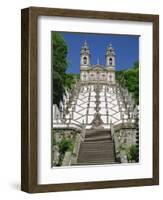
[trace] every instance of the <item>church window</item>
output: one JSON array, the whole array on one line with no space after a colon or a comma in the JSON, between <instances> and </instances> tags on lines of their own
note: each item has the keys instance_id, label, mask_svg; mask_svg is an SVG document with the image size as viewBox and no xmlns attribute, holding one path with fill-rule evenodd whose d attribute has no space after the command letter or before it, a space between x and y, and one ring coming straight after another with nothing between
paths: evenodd
<instances>
[{"instance_id":1,"label":"church window","mask_svg":"<svg viewBox=\"0 0 163 200\"><path fill-rule=\"evenodd\" d=\"M83 60L84 64L87 64L87 57L84 57Z\"/></svg>"},{"instance_id":2,"label":"church window","mask_svg":"<svg viewBox=\"0 0 163 200\"><path fill-rule=\"evenodd\" d=\"M109 59L109 64L112 65L112 58Z\"/></svg>"}]
</instances>

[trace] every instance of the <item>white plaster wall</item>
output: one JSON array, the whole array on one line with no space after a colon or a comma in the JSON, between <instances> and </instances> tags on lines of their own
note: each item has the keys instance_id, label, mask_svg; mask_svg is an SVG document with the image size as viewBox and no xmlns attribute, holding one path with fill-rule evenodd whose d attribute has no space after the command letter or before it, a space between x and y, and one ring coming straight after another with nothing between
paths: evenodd
<instances>
[{"instance_id":1,"label":"white plaster wall","mask_svg":"<svg viewBox=\"0 0 163 200\"><path fill-rule=\"evenodd\" d=\"M112 78L112 83L115 83L115 72L111 71L107 72L108 71L99 71L99 73L96 72L96 71L90 70L92 71L81 71L80 79L83 81L92 81L97 80L106 81L110 81L109 75L110 76L111 74ZM80 69L86 69L89 67L81 65ZM83 76L84 74L86 77L85 79ZM109 67L111 68L109 69L115 69L113 68Z\"/></svg>"}]
</instances>

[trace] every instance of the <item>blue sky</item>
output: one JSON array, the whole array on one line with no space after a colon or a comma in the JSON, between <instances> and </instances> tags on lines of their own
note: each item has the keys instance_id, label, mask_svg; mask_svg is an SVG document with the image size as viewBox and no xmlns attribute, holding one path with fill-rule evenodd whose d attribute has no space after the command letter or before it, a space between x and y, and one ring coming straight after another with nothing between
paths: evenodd
<instances>
[{"instance_id":1,"label":"blue sky","mask_svg":"<svg viewBox=\"0 0 163 200\"><path fill-rule=\"evenodd\" d=\"M95 64L97 63L97 59L99 59L100 63L101 64L105 65L105 54L107 46L111 43L115 50L116 56L116 70L127 69L131 67L135 61L139 61L139 36L133 35L120 35L106 34L108 35L102 34L98 34L80 33L76 33L60 32L68 46L68 53L67 58L69 62L69 67L67 71L69 73L80 73L80 50L85 40L86 40L89 46L91 55L91 64Z\"/></svg>"}]
</instances>

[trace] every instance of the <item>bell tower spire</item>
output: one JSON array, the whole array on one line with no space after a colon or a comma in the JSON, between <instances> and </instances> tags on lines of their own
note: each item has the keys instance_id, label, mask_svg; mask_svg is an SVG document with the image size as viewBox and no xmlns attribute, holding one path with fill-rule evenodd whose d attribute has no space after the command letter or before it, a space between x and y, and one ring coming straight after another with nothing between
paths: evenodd
<instances>
[{"instance_id":1,"label":"bell tower spire","mask_svg":"<svg viewBox=\"0 0 163 200\"><path fill-rule=\"evenodd\" d=\"M107 80L110 84L114 84L116 83L115 76L115 56L116 56L114 48L113 48L111 43L110 43L106 50L105 59L106 57L106 68L108 72L107 75Z\"/></svg>"},{"instance_id":2,"label":"bell tower spire","mask_svg":"<svg viewBox=\"0 0 163 200\"><path fill-rule=\"evenodd\" d=\"M86 39L81 49L80 56L80 66L82 67L86 66L84 67L88 67L90 64L90 52L89 47L86 41Z\"/></svg>"},{"instance_id":3,"label":"bell tower spire","mask_svg":"<svg viewBox=\"0 0 163 200\"><path fill-rule=\"evenodd\" d=\"M114 48L113 49L111 42L107 48L105 57L106 59L106 67L115 67L115 56L116 56Z\"/></svg>"},{"instance_id":4,"label":"bell tower spire","mask_svg":"<svg viewBox=\"0 0 163 200\"><path fill-rule=\"evenodd\" d=\"M89 47L86 41L85 41L81 49L80 54L80 79L83 81L87 81L88 79L88 71L87 71L90 67L91 66L90 63L90 56L91 56L90 52Z\"/></svg>"}]
</instances>

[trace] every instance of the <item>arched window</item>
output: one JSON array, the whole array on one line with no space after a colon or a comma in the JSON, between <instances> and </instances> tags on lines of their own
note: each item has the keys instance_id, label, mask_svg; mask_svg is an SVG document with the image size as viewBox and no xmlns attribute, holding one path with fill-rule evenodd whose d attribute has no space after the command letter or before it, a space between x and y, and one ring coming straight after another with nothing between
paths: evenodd
<instances>
[{"instance_id":1,"label":"arched window","mask_svg":"<svg viewBox=\"0 0 163 200\"><path fill-rule=\"evenodd\" d=\"M109 59L109 64L112 65L112 58Z\"/></svg>"},{"instance_id":2,"label":"arched window","mask_svg":"<svg viewBox=\"0 0 163 200\"><path fill-rule=\"evenodd\" d=\"M87 64L87 57L84 57L83 59L83 63L86 64Z\"/></svg>"}]
</instances>

